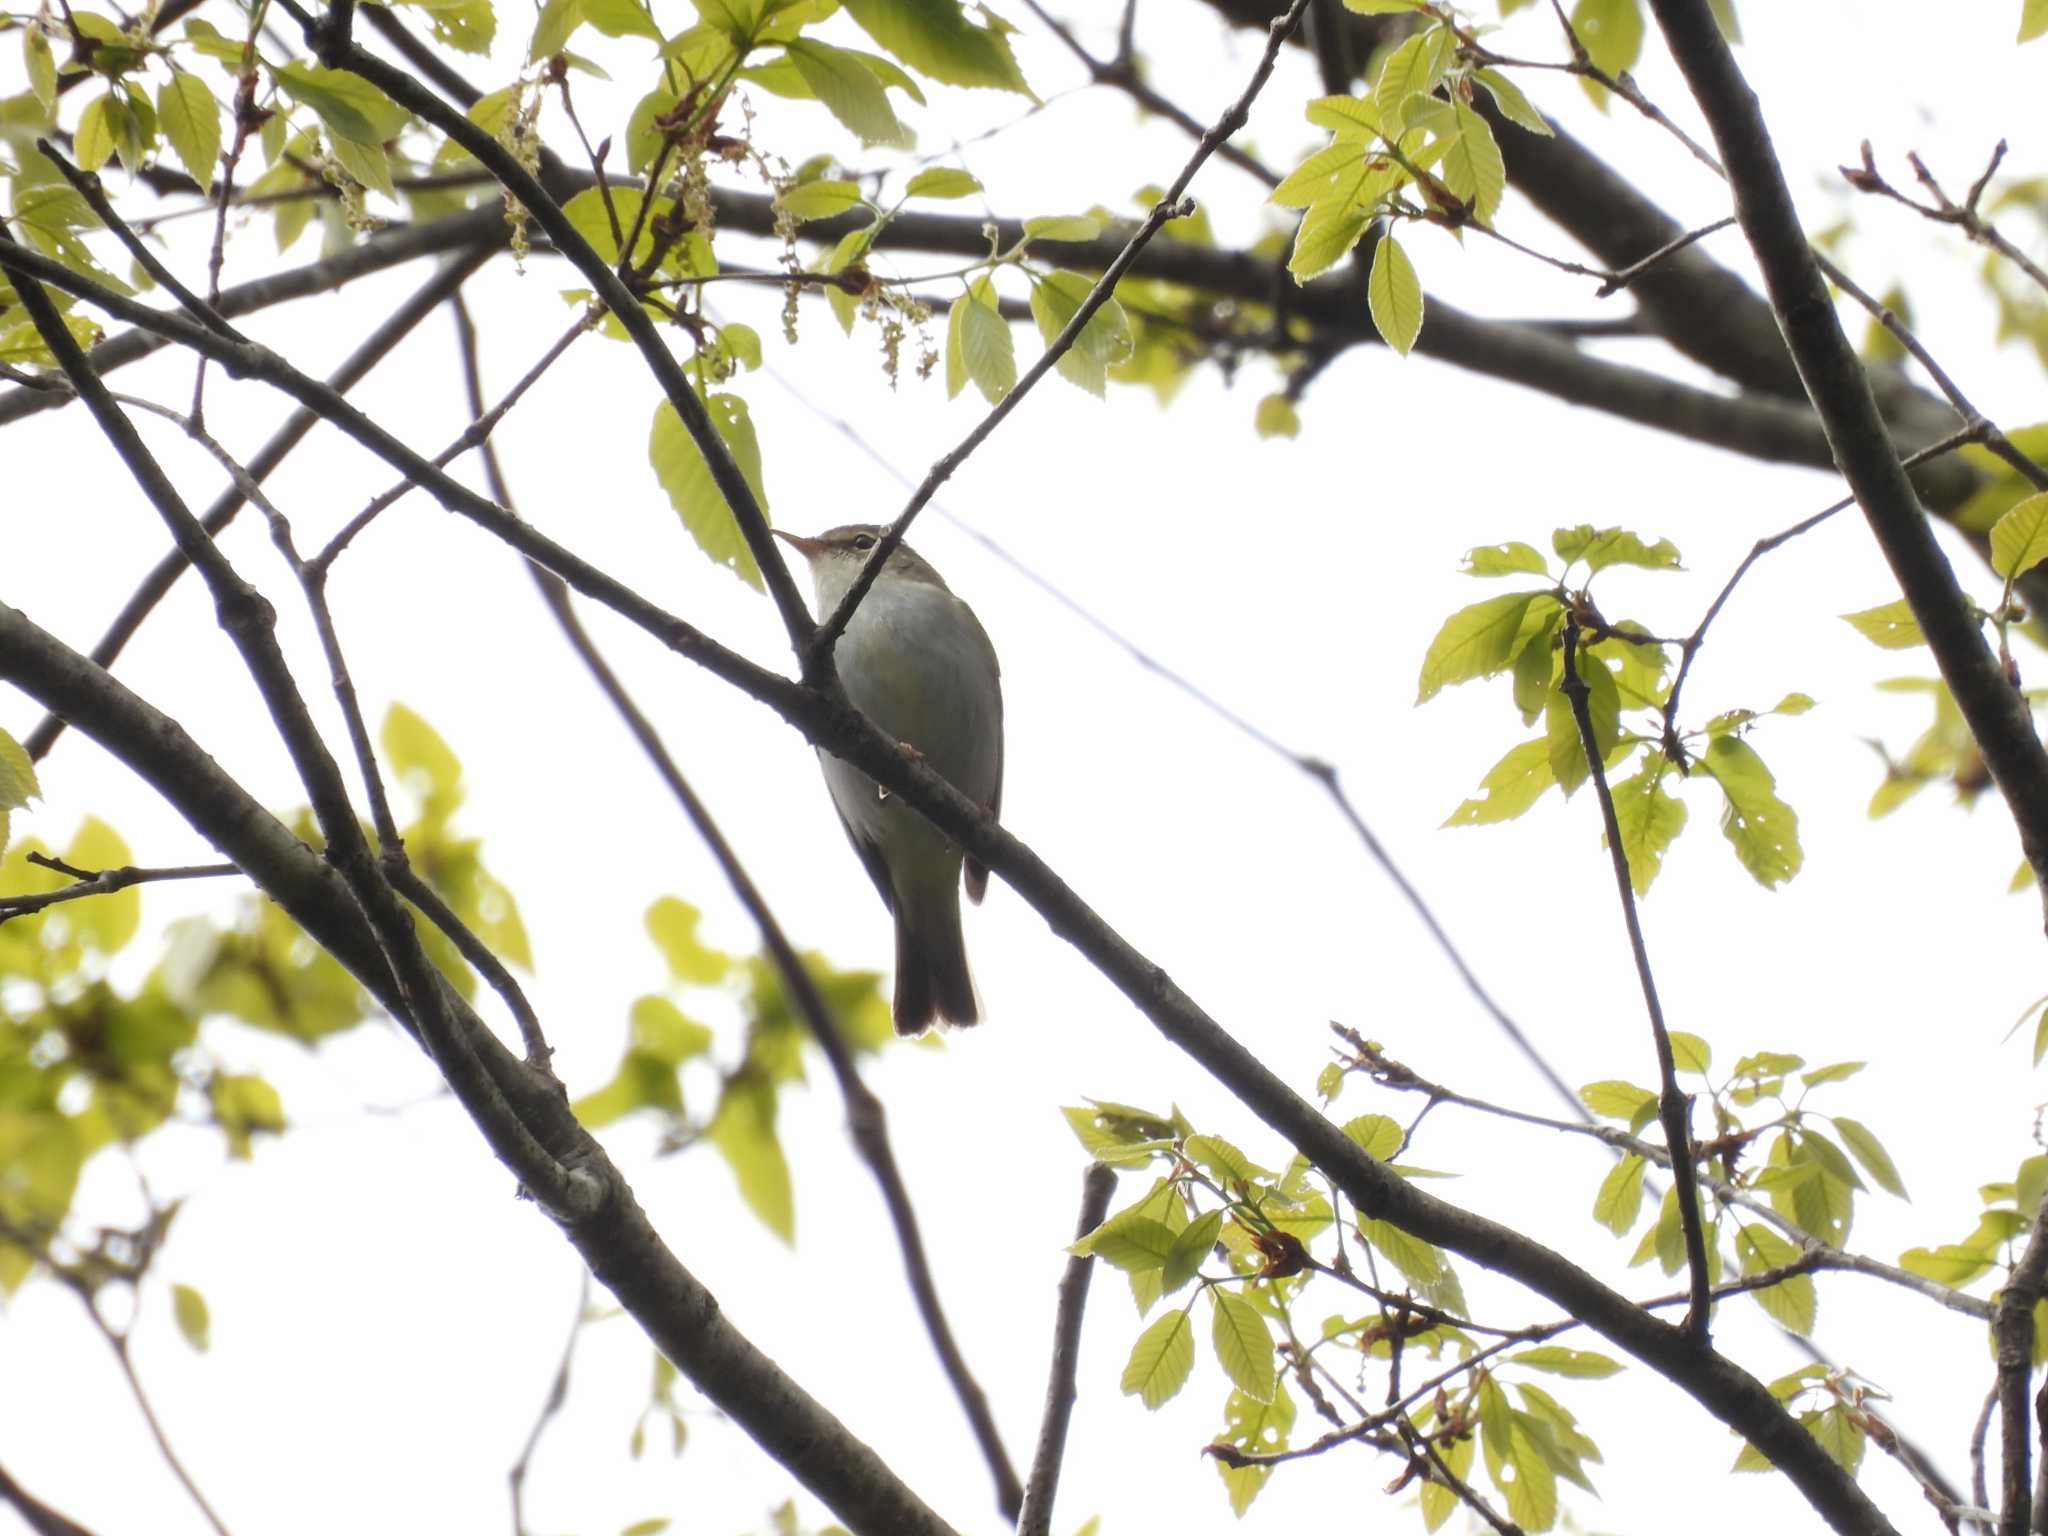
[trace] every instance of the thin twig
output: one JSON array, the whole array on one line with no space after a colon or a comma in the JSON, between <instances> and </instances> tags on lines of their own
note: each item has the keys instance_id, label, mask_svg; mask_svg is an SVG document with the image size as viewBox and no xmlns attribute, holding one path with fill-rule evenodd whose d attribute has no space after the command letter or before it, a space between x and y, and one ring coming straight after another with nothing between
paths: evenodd
<instances>
[{"instance_id":1,"label":"thin twig","mask_svg":"<svg viewBox=\"0 0 2048 1536\"><path fill-rule=\"evenodd\" d=\"M1588 687L1577 666L1580 625L1576 613L1567 613L1563 631L1563 675L1560 687L1570 701L1589 772L1599 801L1628 936L1648 1015L1661 1079L1659 1114L1666 1139L1692 1282L1692 1305L1686 1321L1686 1333L1702 1348L1708 1343L1711 1312L1709 1262L1698 1197L1698 1176L1689 1126L1691 1101L1678 1087L1674 1056L1638 916L1628 859L1604 764L1605 751L1598 740L1590 708Z\"/></svg>"},{"instance_id":2,"label":"thin twig","mask_svg":"<svg viewBox=\"0 0 2048 1536\"><path fill-rule=\"evenodd\" d=\"M1071 1254L1059 1285L1049 1379L1037 1445L1016 1528L1017 1536L1048 1536L1072 1412L1077 1397L1076 1380L1082 1323L1094 1265L1093 1253ZM1115 1183L1115 1171L1105 1164L1091 1163L1084 1176L1082 1202L1076 1228L1076 1240L1093 1231L1103 1221Z\"/></svg>"},{"instance_id":3,"label":"thin twig","mask_svg":"<svg viewBox=\"0 0 2048 1536\"><path fill-rule=\"evenodd\" d=\"M1270 78L1280 52L1311 0L1294 0L1288 10L1270 23L1267 44L1244 90L1203 137L1181 171L1107 268L1044 353L959 445L935 463L898 517L886 530L836 608L809 639L802 653L806 677L829 673L832 647L915 517L950 476L980 446L1073 345L1153 235L1171 219L1191 214L1194 205L1184 197L1188 186L1209 157L1247 121L1251 105Z\"/></svg>"},{"instance_id":4,"label":"thin twig","mask_svg":"<svg viewBox=\"0 0 2048 1536\"><path fill-rule=\"evenodd\" d=\"M1685 232L1662 245L1628 266L1613 272L1596 292L1596 297L1605 298L1627 287L1643 274L1677 252L1704 238L1738 222L1733 214Z\"/></svg>"},{"instance_id":5,"label":"thin twig","mask_svg":"<svg viewBox=\"0 0 2048 1536\"><path fill-rule=\"evenodd\" d=\"M0 1466L0 1500L17 1513L34 1536L94 1536L93 1532L30 1495L4 1468Z\"/></svg>"},{"instance_id":6,"label":"thin twig","mask_svg":"<svg viewBox=\"0 0 2048 1536\"><path fill-rule=\"evenodd\" d=\"M28 861L70 876L76 883L51 892L0 897L0 923L68 901L109 894L138 884L229 876L241 873L233 863L150 868L126 866L93 872L78 869L60 860L32 851L27 856Z\"/></svg>"},{"instance_id":7,"label":"thin twig","mask_svg":"<svg viewBox=\"0 0 2048 1536\"><path fill-rule=\"evenodd\" d=\"M581 1274L575 1313L558 1364L535 1420L508 1475L513 1522L513 1536L529 1536L524 1509L524 1487L534 1456L544 1433L566 1402L572 1364L581 1334L589 1316L591 1273L586 1267Z\"/></svg>"},{"instance_id":8,"label":"thin twig","mask_svg":"<svg viewBox=\"0 0 2048 1536\"><path fill-rule=\"evenodd\" d=\"M1933 204L1922 204L1896 190L1877 170L1869 141L1863 142L1860 168L1840 167L1843 177L1859 191L1888 197L1931 221L1950 224L1962 229L1969 240L1986 245L2017 266L2037 285L2048 291L2048 273L1976 211L1984 190L2007 152L2006 140L2000 139L1996 145L1986 167L1973 184L1962 205L1952 201L1916 153L1907 156L1917 178L1934 199Z\"/></svg>"}]
</instances>

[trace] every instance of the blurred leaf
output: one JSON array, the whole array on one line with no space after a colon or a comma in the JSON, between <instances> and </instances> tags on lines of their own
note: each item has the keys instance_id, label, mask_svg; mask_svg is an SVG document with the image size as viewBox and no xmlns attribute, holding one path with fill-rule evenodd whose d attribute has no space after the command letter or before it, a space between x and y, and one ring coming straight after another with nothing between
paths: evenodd
<instances>
[{"instance_id":1,"label":"blurred leaf","mask_svg":"<svg viewBox=\"0 0 2048 1536\"><path fill-rule=\"evenodd\" d=\"M210 1314L203 1295L193 1287L183 1284L173 1284L172 1291L174 1316L179 1331L191 1348L200 1353L206 1352L210 1344Z\"/></svg>"},{"instance_id":2,"label":"blurred leaf","mask_svg":"<svg viewBox=\"0 0 2048 1536\"><path fill-rule=\"evenodd\" d=\"M756 590L764 590L759 570L708 464L670 402L664 399L656 407L648 452L657 477L699 548L716 564L727 567ZM712 424L765 513L768 502L763 489L761 451L745 400L735 394L713 392L703 401Z\"/></svg>"},{"instance_id":3,"label":"blurred leaf","mask_svg":"<svg viewBox=\"0 0 2048 1536\"><path fill-rule=\"evenodd\" d=\"M702 915L698 909L674 896L664 896L651 903L645 917L645 928L660 950L674 979L685 984L708 985L723 981L735 962L733 956L703 943L696 935Z\"/></svg>"},{"instance_id":4,"label":"blurred leaf","mask_svg":"<svg viewBox=\"0 0 2048 1536\"><path fill-rule=\"evenodd\" d=\"M794 1243L793 1193L788 1165L775 1129L777 1102L774 1086L743 1074L728 1079L706 1134L727 1160L743 1198L759 1219L786 1243Z\"/></svg>"},{"instance_id":5,"label":"blurred leaf","mask_svg":"<svg viewBox=\"0 0 2048 1536\"><path fill-rule=\"evenodd\" d=\"M2023 499L2000 517L1990 532L1991 560L1994 570L2010 583L2048 557L2048 493L2040 493Z\"/></svg>"},{"instance_id":6,"label":"blurred leaf","mask_svg":"<svg viewBox=\"0 0 2048 1536\"><path fill-rule=\"evenodd\" d=\"M959 0L847 0L844 9L879 46L915 71L947 84L1008 90L1036 99L1019 70L1003 28L993 24L975 25Z\"/></svg>"},{"instance_id":7,"label":"blurred leaf","mask_svg":"<svg viewBox=\"0 0 2048 1536\"><path fill-rule=\"evenodd\" d=\"M1925 644L1924 636L1906 601L1901 600L1841 616L1869 640L1885 649L1902 649Z\"/></svg>"}]
</instances>

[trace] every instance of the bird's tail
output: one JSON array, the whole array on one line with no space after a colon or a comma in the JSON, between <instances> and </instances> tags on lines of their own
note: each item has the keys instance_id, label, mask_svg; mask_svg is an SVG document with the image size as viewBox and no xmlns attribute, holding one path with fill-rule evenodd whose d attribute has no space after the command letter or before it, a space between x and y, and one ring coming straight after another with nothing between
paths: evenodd
<instances>
[{"instance_id":1,"label":"bird's tail","mask_svg":"<svg viewBox=\"0 0 2048 1536\"><path fill-rule=\"evenodd\" d=\"M893 1016L898 1035L917 1035L937 1020L956 1025L972 1025L980 1021L980 1004L966 958L957 889L949 889L944 900L934 903L931 911L898 910L896 926L897 953Z\"/></svg>"}]
</instances>

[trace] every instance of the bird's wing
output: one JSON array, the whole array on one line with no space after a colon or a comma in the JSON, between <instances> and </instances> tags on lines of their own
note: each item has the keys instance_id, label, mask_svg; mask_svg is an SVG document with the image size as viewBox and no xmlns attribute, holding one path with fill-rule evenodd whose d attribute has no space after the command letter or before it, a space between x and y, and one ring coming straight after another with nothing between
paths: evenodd
<instances>
[{"instance_id":1,"label":"bird's wing","mask_svg":"<svg viewBox=\"0 0 2048 1536\"><path fill-rule=\"evenodd\" d=\"M968 617L986 652L992 677L996 682L996 760L993 790L986 808L992 818L1000 820L1004 757L1003 710L1000 683L1000 665L993 646L972 611L968 609ZM969 900L979 905L986 893L989 872L986 866L970 855L966 859L964 867L964 888Z\"/></svg>"}]
</instances>

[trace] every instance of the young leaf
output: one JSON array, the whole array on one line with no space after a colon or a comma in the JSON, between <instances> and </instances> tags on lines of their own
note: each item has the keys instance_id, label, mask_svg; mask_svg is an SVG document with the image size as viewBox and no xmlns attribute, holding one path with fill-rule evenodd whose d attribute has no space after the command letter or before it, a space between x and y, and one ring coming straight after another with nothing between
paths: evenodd
<instances>
[{"instance_id":1,"label":"young leaf","mask_svg":"<svg viewBox=\"0 0 2048 1536\"><path fill-rule=\"evenodd\" d=\"M704 458L670 403L665 399L657 405L650 437L649 456L657 477L699 548L715 563L725 566L758 590L763 589L758 567ZM726 393L712 393L704 401L717 434L725 444L764 510L768 504L763 490L760 449L744 398Z\"/></svg>"},{"instance_id":2,"label":"young leaf","mask_svg":"<svg viewBox=\"0 0 2048 1536\"><path fill-rule=\"evenodd\" d=\"M1554 136L1554 130L1513 81L1499 71L1489 68L1476 71L1472 77L1490 93L1503 117L1523 128L1543 136Z\"/></svg>"},{"instance_id":3,"label":"young leaf","mask_svg":"<svg viewBox=\"0 0 2048 1536\"><path fill-rule=\"evenodd\" d=\"M1296 438L1300 433L1300 420L1294 404L1284 392L1275 392L1262 397L1255 408L1254 424L1255 432L1262 438Z\"/></svg>"},{"instance_id":4,"label":"young leaf","mask_svg":"<svg viewBox=\"0 0 2048 1536\"><path fill-rule=\"evenodd\" d=\"M786 1243L794 1244L793 1194L789 1168L775 1128L777 1101L774 1086L756 1075L743 1074L728 1080L706 1134L729 1164L743 1200L763 1223Z\"/></svg>"},{"instance_id":5,"label":"young leaf","mask_svg":"<svg viewBox=\"0 0 2048 1536\"><path fill-rule=\"evenodd\" d=\"M1702 1074L1710 1069L1712 1058L1711 1045L1702 1037L1691 1032L1672 1030L1668 1036L1676 1069L1682 1072Z\"/></svg>"},{"instance_id":6,"label":"young leaf","mask_svg":"<svg viewBox=\"0 0 2048 1536\"><path fill-rule=\"evenodd\" d=\"M1849 1151L1883 1189L1901 1198L1908 1198L1895 1164L1878 1139L1861 1123L1843 1116L1834 1116L1835 1127ZM1808 1074L1809 1081L1818 1074Z\"/></svg>"},{"instance_id":7,"label":"young leaf","mask_svg":"<svg viewBox=\"0 0 2048 1536\"><path fill-rule=\"evenodd\" d=\"M32 799L41 795L32 760L15 739L4 731L0 731L0 811L22 808Z\"/></svg>"},{"instance_id":8,"label":"young leaf","mask_svg":"<svg viewBox=\"0 0 2048 1536\"><path fill-rule=\"evenodd\" d=\"M1526 572L1541 575L1547 574L1547 561L1540 551L1525 543L1511 541L1495 545L1476 547L1466 552L1460 573L1481 577L1487 577Z\"/></svg>"},{"instance_id":9,"label":"young leaf","mask_svg":"<svg viewBox=\"0 0 2048 1536\"><path fill-rule=\"evenodd\" d=\"M1627 1155L1607 1173L1598 1191L1593 1209L1593 1217L1617 1236L1623 1236L1633 1227L1640 1213L1645 1169L1644 1158L1632 1153Z\"/></svg>"},{"instance_id":10,"label":"young leaf","mask_svg":"<svg viewBox=\"0 0 2048 1536\"><path fill-rule=\"evenodd\" d=\"M1578 0L1571 14L1571 25L1595 64L1611 76L1634 67L1640 56L1645 29L1639 0ZM1581 84L1601 111L1607 110L1608 90L1596 82L1582 77Z\"/></svg>"},{"instance_id":11,"label":"young leaf","mask_svg":"<svg viewBox=\"0 0 2048 1536\"><path fill-rule=\"evenodd\" d=\"M1209 1288L1213 1306L1212 1343L1218 1359L1238 1389L1261 1404L1272 1400L1276 1382L1276 1360L1266 1322L1252 1306L1235 1293L1220 1287Z\"/></svg>"},{"instance_id":12,"label":"young leaf","mask_svg":"<svg viewBox=\"0 0 2048 1536\"><path fill-rule=\"evenodd\" d=\"M1772 1319L1796 1335L1810 1335L1816 1318L1817 1298L1812 1275L1801 1274L1749 1293ZM1759 1224L1745 1224L1738 1228L1735 1244L1741 1272L1747 1278L1785 1265L1799 1257L1799 1249L1777 1232Z\"/></svg>"},{"instance_id":13,"label":"young leaf","mask_svg":"<svg viewBox=\"0 0 2048 1536\"><path fill-rule=\"evenodd\" d=\"M1105 392L1108 367L1127 360L1134 345L1127 318L1117 300L1111 296L1094 313L1056 365L1062 376L1100 398ZM1078 313L1094 284L1089 278L1073 271L1057 270L1034 280L1030 300L1033 318L1049 346Z\"/></svg>"},{"instance_id":14,"label":"young leaf","mask_svg":"<svg viewBox=\"0 0 2048 1536\"><path fill-rule=\"evenodd\" d=\"M1004 29L994 25L977 25L969 19L960 0L846 0L844 9L879 46L913 70L947 84L1008 90L1036 99L1017 66Z\"/></svg>"},{"instance_id":15,"label":"young leaf","mask_svg":"<svg viewBox=\"0 0 2048 1536\"><path fill-rule=\"evenodd\" d=\"M1444 827L1487 824L1511 819L1525 813L1556 780L1551 767L1547 740L1540 738L1517 744L1482 779L1483 796L1463 801L1444 823Z\"/></svg>"},{"instance_id":16,"label":"young leaf","mask_svg":"<svg viewBox=\"0 0 2048 1536\"><path fill-rule=\"evenodd\" d=\"M210 1314L202 1293L190 1286L180 1283L172 1286L173 1309L175 1321L181 1334L192 1349L200 1353L206 1352L210 1344Z\"/></svg>"},{"instance_id":17,"label":"young leaf","mask_svg":"<svg viewBox=\"0 0 2048 1536\"><path fill-rule=\"evenodd\" d=\"M935 166L921 171L911 178L905 189L905 196L919 196L940 199L955 199L970 196L983 190L982 183L967 171L955 167Z\"/></svg>"},{"instance_id":18,"label":"young leaf","mask_svg":"<svg viewBox=\"0 0 2048 1536\"><path fill-rule=\"evenodd\" d=\"M1175 1245L1178 1236L1162 1222L1148 1218L1127 1216L1099 1230L1089 1238L1089 1252L1126 1272L1161 1269Z\"/></svg>"},{"instance_id":19,"label":"young leaf","mask_svg":"<svg viewBox=\"0 0 2048 1536\"><path fill-rule=\"evenodd\" d=\"M1453 193L1471 205L1474 217L1483 225L1491 225L1504 195L1507 177L1503 159L1489 124L1455 93L1451 99L1456 136L1441 162L1441 177Z\"/></svg>"},{"instance_id":20,"label":"young leaf","mask_svg":"<svg viewBox=\"0 0 2048 1536\"><path fill-rule=\"evenodd\" d=\"M1523 1350L1507 1357L1510 1362L1568 1377L1594 1379L1607 1377L1623 1369L1622 1364L1600 1353L1576 1350L1556 1345L1542 1345Z\"/></svg>"},{"instance_id":21,"label":"young leaf","mask_svg":"<svg viewBox=\"0 0 2048 1536\"><path fill-rule=\"evenodd\" d=\"M883 82L858 54L805 38L796 38L785 44L785 53L818 100L866 146L907 147L912 138L889 104Z\"/></svg>"},{"instance_id":22,"label":"young leaf","mask_svg":"<svg viewBox=\"0 0 2048 1536\"><path fill-rule=\"evenodd\" d=\"M1614 786L1612 792L1622 845L1634 891L1639 896L1645 895L1661 868L1664 853L1686 825L1687 809L1683 802L1668 794L1662 785L1669 762L1660 755L1651 758L1636 775Z\"/></svg>"},{"instance_id":23,"label":"young leaf","mask_svg":"<svg viewBox=\"0 0 2048 1536\"><path fill-rule=\"evenodd\" d=\"M1362 236L1370 221L1369 211L1352 205L1348 199L1333 198L1310 207L1297 229L1287 268L1299 285L1328 269L1350 252Z\"/></svg>"},{"instance_id":24,"label":"young leaf","mask_svg":"<svg viewBox=\"0 0 2048 1536\"><path fill-rule=\"evenodd\" d=\"M1424 296L1415 268L1391 232L1384 234L1376 246L1368 287L1368 307L1374 323L1384 340L1399 354L1407 357L1418 336L1424 320Z\"/></svg>"},{"instance_id":25,"label":"young leaf","mask_svg":"<svg viewBox=\"0 0 2048 1536\"><path fill-rule=\"evenodd\" d=\"M1745 868L1765 887L1776 887L1797 873L1804 858L1797 839L1797 814L1775 794L1774 779L1754 750L1741 738L1726 736L1714 740L1699 762L1720 785L1726 797L1721 828Z\"/></svg>"},{"instance_id":26,"label":"young leaf","mask_svg":"<svg viewBox=\"0 0 2048 1536\"><path fill-rule=\"evenodd\" d=\"M220 107L208 88L195 75L174 69L157 94L158 119L175 152L194 180L203 188L211 185L221 144Z\"/></svg>"},{"instance_id":27,"label":"young leaf","mask_svg":"<svg viewBox=\"0 0 2048 1536\"><path fill-rule=\"evenodd\" d=\"M1884 649L1902 649L1924 644L1924 636L1906 601L1902 599L1895 602L1840 616L1870 640Z\"/></svg>"},{"instance_id":28,"label":"young leaf","mask_svg":"<svg viewBox=\"0 0 2048 1536\"><path fill-rule=\"evenodd\" d=\"M800 222L829 218L861 205L864 200L860 187L852 181L837 179L820 179L787 188L777 195L777 206Z\"/></svg>"},{"instance_id":29,"label":"young leaf","mask_svg":"<svg viewBox=\"0 0 2048 1536\"><path fill-rule=\"evenodd\" d=\"M961 354L966 373L990 405L998 404L1014 387L1017 376L1013 339L1009 324L1001 315L992 279L985 275L974 281L964 301L969 307L961 316Z\"/></svg>"},{"instance_id":30,"label":"young leaf","mask_svg":"<svg viewBox=\"0 0 2048 1536\"><path fill-rule=\"evenodd\" d=\"M1499 673L1511 664L1521 635L1524 616L1532 600L1551 597L1549 593L1524 591L1496 596L1460 609L1448 618L1426 651L1419 678L1417 704L1425 702L1447 686Z\"/></svg>"},{"instance_id":31,"label":"young leaf","mask_svg":"<svg viewBox=\"0 0 2048 1536\"><path fill-rule=\"evenodd\" d=\"M1121 1378L1120 1389L1126 1395L1137 1395L1148 1409L1156 1410L1180 1391L1193 1367L1194 1351L1191 1317L1186 1309L1176 1309L1155 1320L1136 1341Z\"/></svg>"},{"instance_id":32,"label":"young leaf","mask_svg":"<svg viewBox=\"0 0 2048 1536\"><path fill-rule=\"evenodd\" d=\"M2048 491L2027 497L2001 516L1990 532L1991 559L1994 570L2009 583L2048 557Z\"/></svg>"},{"instance_id":33,"label":"young leaf","mask_svg":"<svg viewBox=\"0 0 2048 1536\"><path fill-rule=\"evenodd\" d=\"M1162 1267L1160 1276L1161 1294L1172 1294L1194 1277L1215 1247L1225 1214L1219 1208L1205 1213L1175 1235Z\"/></svg>"},{"instance_id":34,"label":"young leaf","mask_svg":"<svg viewBox=\"0 0 2048 1536\"><path fill-rule=\"evenodd\" d=\"M1284 1384L1277 1384L1270 1402L1262 1402L1234 1389L1226 1403L1223 1440L1245 1451L1266 1454L1286 1449L1297 1411ZM1234 1514L1242 1516L1273 1470L1261 1464L1234 1468L1219 1459L1215 1462L1223 1477Z\"/></svg>"}]
</instances>

